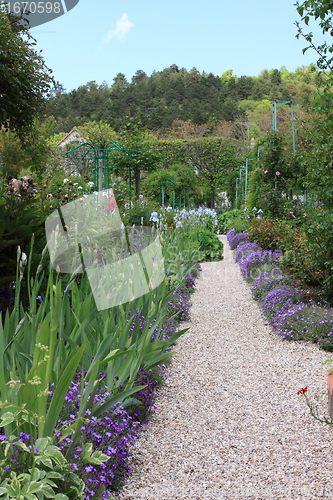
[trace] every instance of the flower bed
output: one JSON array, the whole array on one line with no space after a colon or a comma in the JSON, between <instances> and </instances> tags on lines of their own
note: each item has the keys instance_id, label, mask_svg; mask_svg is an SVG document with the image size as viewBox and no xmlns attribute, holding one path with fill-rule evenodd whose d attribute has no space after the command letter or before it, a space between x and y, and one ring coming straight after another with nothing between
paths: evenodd
<instances>
[{"instance_id":1,"label":"flower bed","mask_svg":"<svg viewBox=\"0 0 333 500\"><path fill-rule=\"evenodd\" d=\"M0 459L0 483L10 498L19 498L22 492L33 493L34 488L45 491L44 497L60 500L75 499L106 499L112 491L118 488L128 471L127 460L131 444L137 439L140 428L147 424L154 407L156 389L166 375L167 366L175 340L187 330L178 330L179 322L188 320L190 311L190 293L194 291L196 278L201 268L197 261L200 254L195 237L191 238L192 229L185 227L178 230L160 234L166 272L165 280L149 293L120 306L97 311L86 274L63 277L49 266L49 275L43 275L47 266L41 263L38 273L27 289L27 308L20 304L22 278L27 267L29 273L29 261L18 251L18 269L12 310L7 310L0 325L0 339L5 354L2 359L0 389L3 403L0 424L2 435Z\"/></svg>"},{"instance_id":2,"label":"flower bed","mask_svg":"<svg viewBox=\"0 0 333 500\"><path fill-rule=\"evenodd\" d=\"M249 241L249 235L245 233L237 233L233 228L227 232L227 238L231 248L235 249L234 258L239 263L243 276L252 286L252 294L254 299L259 301L265 315L276 333L286 340L306 340L316 343L323 349L327 351L333 351L333 309L327 309L311 302L307 304L302 301L299 292L290 285L290 279L285 276L279 266L280 253L263 250L255 243Z\"/></svg>"}]
</instances>

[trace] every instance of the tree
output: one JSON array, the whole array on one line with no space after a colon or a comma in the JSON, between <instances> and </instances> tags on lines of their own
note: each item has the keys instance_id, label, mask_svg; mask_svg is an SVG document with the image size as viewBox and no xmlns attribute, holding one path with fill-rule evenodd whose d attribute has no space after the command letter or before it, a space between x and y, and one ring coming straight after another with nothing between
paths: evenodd
<instances>
[{"instance_id":1,"label":"tree","mask_svg":"<svg viewBox=\"0 0 333 500\"><path fill-rule=\"evenodd\" d=\"M14 177L20 177L23 171L34 172L39 179L44 173L51 158L51 149L48 140L51 134L53 118L49 117L44 123L40 124L35 120L30 130L29 137L29 141L22 142L15 133L10 130L6 131L4 129L0 131L0 154L2 173L4 178L10 175Z\"/></svg>"},{"instance_id":2,"label":"tree","mask_svg":"<svg viewBox=\"0 0 333 500\"><path fill-rule=\"evenodd\" d=\"M137 70L135 74L132 78L132 84L134 84L134 85L142 81L147 79L148 78L146 73L142 70Z\"/></svg>"},{"instance_id":3,"label":"tree","mask_svg":"<svg viewBox=\"0 0 333 500\"><path fill-rule=\"evenodd\" d=\"M140 191L141 172L156 167L159 163L160 155L154 151L153 144L157 142L156 138L148 133L137 120L127 117L127 121L118 135L117 142L121 147L131 152L132 156L122 158L117 162L120 168L115 170L117 174L123 176L125 172L125 177L132 176L132 172L134 173L135 195L138 200Z\"/></svg>"},{"instance_id":4,"label":"tree","mask_svg":"<svg viewBox=\"0 0 333 500\"><path fill-rule=\"evenodd\" d=\"M40 114L45 104L45 95L51 89L53 82L50 69L46 67L43 58L33 48L36 43L35 39L31 36L27 27L20 18L10 14L6 14L0 9L0 65L1 69L0 76L0 126L15 131L22 138L31 130L35 118Z\"/></svg>"},{"instance_id":5,"label":"tree","mask_svg":"<svg viewBox=\"0 0 333 500\"><path fill-rule=\"evenodd\" d=\"M225 186L228 174L237 164L237 149L236 144L222 138L204 138L200 139L195 139L187 141L188 145L188 160L191 165L197 169L199 177L210 187L210 205L213 209L215 205L216 189Z\"/></svg>"},{"instance_id":6,"label":"tree","mask_svg":"<svg viewBox=\"0 0 333 500\"><path fill-rule=\"evenodd\" d=\"M164 184L164 192L167 199L167 203L172 204L172 194L174 190L179 195L186 198L188 202L194 198L197 190L197 176L192 168L186 165L179 163L170 165L168 168L159 168L149 172L147 178L143 183L143 190L151 200L158 203L161 199L161 185Z\"/></svg>"},{"instance_id":7,"label":"tree","mask_svg":"<svg viewBox=\"0 0 333 500\"><path fill-rule=\"evenodd\" d=\"M333 24L332 0L307 0L302 3L296 2L297 11L301 18L301 22L308 26L311 19L319 20L319 26L324 35L328 33L332 36ZM317 45L315 44L314 37L312 32L306 33L300 22L296 21L296 25L298 29L297 39L301 36L310 44L302 50L304 54L309 48L311 48L316 51L319 57L317 64L320 69L327 71L333 71L333 64L332 45L331 45L325 41L323 44Z\"/></svg>"},{"instance_id":8,"label":"tree","mask_svg":"<svg viewBox=\"0 0 333 500\"><path fill-rule=\"evenodd\" d=\"M124 91L128 86L129 85L126 79L126 76L122 73L118 73L114 79L113 77L114 84L112 85L112 89L115 90L117 90Z\"/></svg>"}]
</instances>

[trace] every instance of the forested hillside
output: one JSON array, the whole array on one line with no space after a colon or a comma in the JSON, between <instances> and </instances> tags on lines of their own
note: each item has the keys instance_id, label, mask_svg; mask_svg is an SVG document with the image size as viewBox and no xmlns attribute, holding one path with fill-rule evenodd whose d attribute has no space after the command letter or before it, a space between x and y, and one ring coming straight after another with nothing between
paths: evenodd
<instances>
[{"instance_id":1,"label":"forested hillside","mask_svg":"<svg viewBox=\"0 0 333 500\"><path fill-rule=\"evenodd\" d=\"M73 126L77 126L89 121L103 121L109 124L114 130L119 131L128 116L138 118L143 126L165 138L167 133L179 137L184 136L184 124L187 124L187 136L196 135L237 136L237 130L230 130L230 124L243 124L248 121L247 132L252 126L252 134L258 127L260 132L269 127L269 119L272 99L293 100L297 109L301 109L311 100L318 82L323 78L314 65L300 67L293 73L284 68L263 71L256 77L241 76L237 77L230 69L220 76L200 72L194 68L189 71L174 64L168 68L148 76L144 71L138 70L129 83L121 72L117 74L111 86L104 82L101 86L92 81L67 93L60 83L48 102L47 114L56 117L56 132L68 132ZM189 123L193 129L188 128Z\"/></svg>"}]
</instances>

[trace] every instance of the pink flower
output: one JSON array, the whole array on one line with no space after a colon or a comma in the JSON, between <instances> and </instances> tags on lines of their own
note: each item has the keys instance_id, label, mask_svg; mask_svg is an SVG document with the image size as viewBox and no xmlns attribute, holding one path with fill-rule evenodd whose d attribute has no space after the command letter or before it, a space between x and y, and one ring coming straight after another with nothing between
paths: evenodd
<instances>
[{"instance_id":1,"label":"pink flower","mask_svg":"<svg viewBox=\"0 0 333 500\"><path fill-rule=\"evenodd\" d=\"M268 172L268 170L263 170L264 174L267 174Z\"/></svg>"},{"instance_id":2,"label":"pink flower","mask_svg":"<svg viewBox=\"0 0 333 500\"><path fill-rule=\"evenodd\" d=\"M263 153L266 155L269 153L267 152Z\"/></svg>"},{"instance_id":3,"label":"pink flower","mask_svg":"<svg viewBox=\"0 0 333 500\"><path fill-rule=\"evenodd\" d=\"M278 171L276 171L276 175L279 176L280 174L280 172Z\"/></svg>"},{"instance_id":4,"label":"pink flower","mask_svg":"<svg viewBox=\"0 0 333 500\"><path fill-rule=\"evenodd\" d=\"M277 150L276 149L272 149L272 151L276 152Z\"/></svg>"}]
</instances>

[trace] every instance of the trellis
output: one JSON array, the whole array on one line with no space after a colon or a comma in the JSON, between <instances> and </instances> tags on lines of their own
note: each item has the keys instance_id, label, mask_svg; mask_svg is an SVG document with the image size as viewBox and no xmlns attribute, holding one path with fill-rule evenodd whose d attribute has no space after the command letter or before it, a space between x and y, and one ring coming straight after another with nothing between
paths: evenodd
<instances>
[{"instance_id":1,"label":"trellis","mask_svg":"<svg viewBox=\"0 0 333 500\"><path fill-rule=\"evenodd\" d=\"M85 142L62 154L67 159L76 161L89 161L93 162L94 178L94 191L101 191L110 188L110 174L112 169L127 168L129 172L129 193L131 193L131 169L121 165L121 161L127 158L133 158L138 156L142 153L139 151L126 149L111 141L96 141L92 142Z\"/></svg>"}]
</instances>

